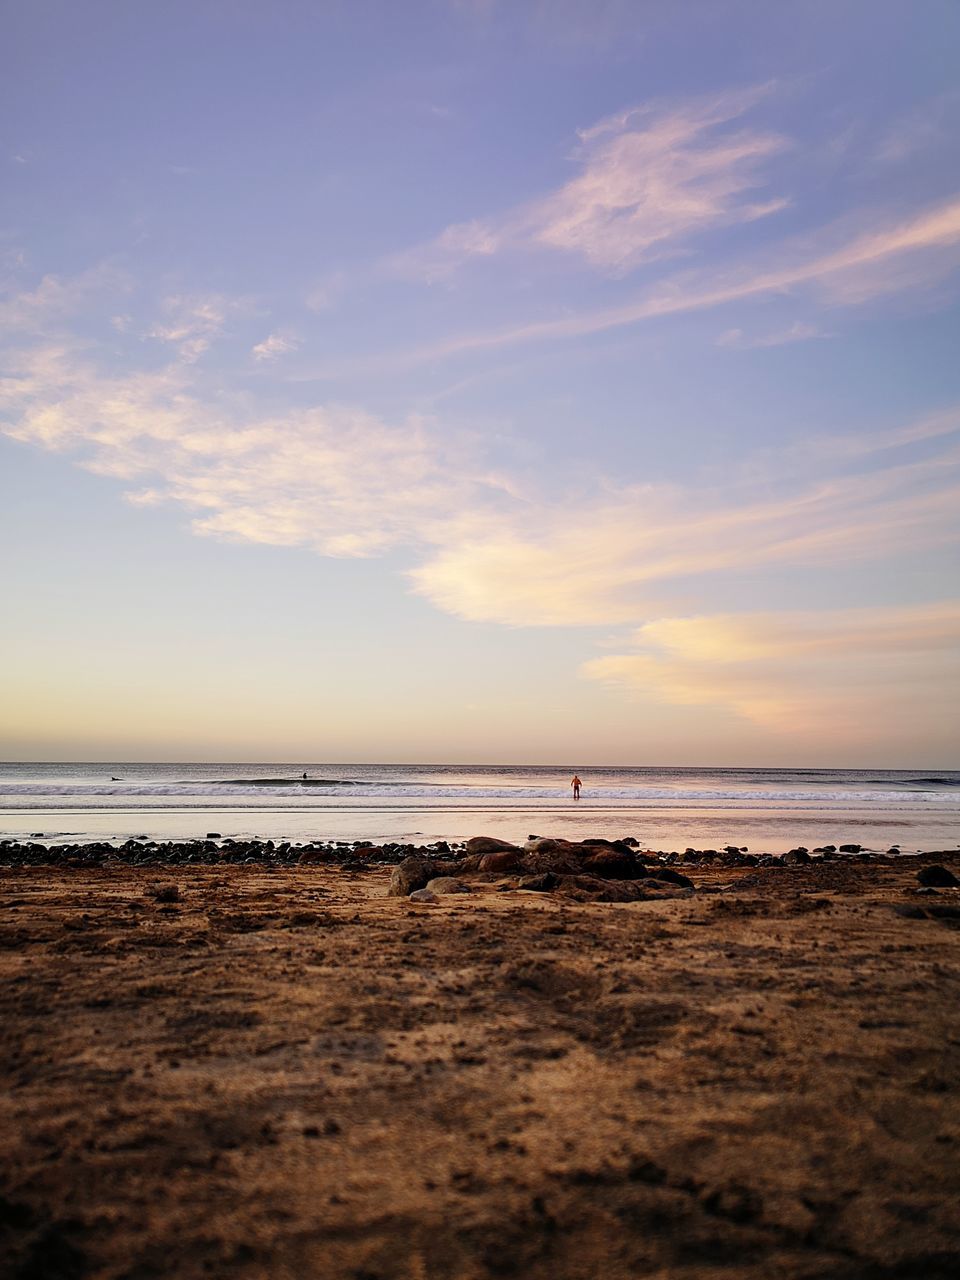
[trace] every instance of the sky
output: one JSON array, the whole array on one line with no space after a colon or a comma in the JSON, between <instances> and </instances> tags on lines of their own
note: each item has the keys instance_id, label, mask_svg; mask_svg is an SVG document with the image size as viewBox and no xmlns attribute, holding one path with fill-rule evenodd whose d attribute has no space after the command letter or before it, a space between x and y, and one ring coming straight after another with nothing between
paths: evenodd
<instances>
[{"instance_id":1,"label":"sky","mask_svg":"<svg viewBox=\"0 0 960 1280\"><path fill-rule=\"evenodd\" d=\"M110 0L3 0L0 60L0 528L2 568L0 759L267 760L960 768L960 316L960 7L952 0L812 0L785 6L758 0L164 0L163 5Z\"/></svg>"}]
</instances>

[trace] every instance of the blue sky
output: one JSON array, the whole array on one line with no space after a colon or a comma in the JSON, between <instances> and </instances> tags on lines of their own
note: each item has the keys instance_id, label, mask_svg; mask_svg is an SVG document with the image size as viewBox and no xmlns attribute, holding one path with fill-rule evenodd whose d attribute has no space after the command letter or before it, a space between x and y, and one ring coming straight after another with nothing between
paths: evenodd
<instances>
[{"instance_id":1,"label":"blue sky","mask_svg":"<svg viewBox=\"0 0 960 1280\"><path fill-rule=\"evenodd\" d=\"M960 413L957 306L960 253L960 12L954 3L509 2L66 4L4 5L0 125L0 413L5 596L15 620L0 641L8 688L0 718L0 751L6 758L198 758L956 766L959 611L956 550Z\"/></svg>"}]
</instances>

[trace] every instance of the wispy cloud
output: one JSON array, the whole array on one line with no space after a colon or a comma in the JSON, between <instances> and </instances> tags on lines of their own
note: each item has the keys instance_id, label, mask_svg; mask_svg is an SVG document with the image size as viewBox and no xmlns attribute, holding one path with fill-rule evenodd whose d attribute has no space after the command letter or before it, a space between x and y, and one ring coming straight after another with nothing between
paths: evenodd
<instances>
[{"instance_id":1,"label":"wispy cloud","mask_svg":"<svg viewBox=\"0 0 960 1280\"><path fill-rule=\"evenodd\" d=\"M74 454L85 469L136 485L126 496L136 504L175 503L189 510L196 533L271 545L306 546L329 556L369 556L398 545L410 547L439 542L459 511L477 503L483 490L493 491L471 454L469 441L438 434L416 417L393 426L357 409L333 406L264 417L234 403L200 398L192 387L189 361L157 371L115 376L104 375L68 347L45 347L10 360L8 376L0 380L0 407L15 419L3 431L12 438L49 450Z\"/></svg>"},{"instance_id":2,"label":"wispy cloud","mask_svg":"<svg viewBox=\"0 0 960 1280\"><path fill-rule=\"evenodd\" d=\"M740 328L734 328L723 331L716 339L717 346L742 350L780 346L820 338L832 336L822 331L818 326L810 323L797 321L786 329L774 331L766 334L748 335Z\"/></svg>"},{"instance_id":3,"label":"wispy cloud","mask_svg":"<svg viewBox=\"0 0 960 1280\"><path fill-rule=\"evenodd\" d=\"M941 146L955 136L960 119L960 91L955 90L937 96L914 107L887 130L873 152L872 159L876 165L897 165L911 160L917 156Z\"/></svg>"},{"instance_id":4,"label":"wispy cloud","mask_svg":"<svg viewBox=\"0 0 960 1280\"><path fill-rule=\"evenodd\" d=\"M92 299L103 295L124 293L131 289L132 282L128 274L113 264L107 261L69 278L47 273L34 287L10 288L0 299L0 330L13 331L22 335L44 333L64 322L90 303Z\"/></svg>"},{"instance_id":5,"label":"wispy cloud","mask_svg":"<svg viewBox=\"0 0 960 1280\"><path fill-rule=\"evenodd\" d=\"M190 362L179 361L164 369L110 377L64 344L13 356L0 387L0 405L9 415L8 436L49 450L75 453L83 467L136 484L134 501L179 503L191 511L197 532L282 545L305 545L329 555L367 555L402 545L417 553L412 588L441 609L463 618L519 625L633 624L650 616L651 600L684 591L697 576L720 577L763 566L823 565L940 545L957 536L960 510L960 414L945 414L901 430L800 455L796 450L767 458L756 477L735 470L687 485L608 483L598 477L578 494L539 495L534 487L486 460L480 443L416 416L394 425L347 406L327 406L275 415L258 413L247 402L200 394ZM902 449L923 443L923 455L905 457Z\"/></svg>"},{"instance_id":6,"label":"wispy cloud","mask_svg":"<svg viewBox=\"0 0 960 1280\"><path fill-rule=\"evenodd\" d=\"M182 360L187 363L194 363L210 348L211 344L223 331L229 303L220 295L202 296L181 296L168 297L163 303L164 319L151 327L144 336L175 345Z\"/></svg>"},{"instance_id":7,"label":"wispy cloud","mask_svg":"<svg viewBox=\"0 0 960 1280\"><path fill-rule=\"evenodd\" d=\"M960 534L960 452L945 446L932 458L820 480L779 477L773 497L769 470L759 485L726 483L720 491L710 487L628 486L550 504L536 503L486 532L464 530L411 573L415 589L441 608L467 619L526 625L568 625L628 623L646 615L699 576L717 580L767 566L832 566L838 559L866 561L910 548L937 546Z\"/></svg>"},{"instance_id":8,"label":"wispy cloud","mask_svg":"<svg viewBox=\"0 0 960 1280\"><path fill-rule=\"evenodd\" d=\"M299 339L289 333L275 332L253 347L251 353L256 361L262 362L274 360L280 356L297 350L301 346Z\"/></svg>"},{"instance_id":9,"label":"wispy cloud","mask_svg":"<svg viewBox=\"0 0 960 1280\"><path fill-rule=\"evenodd\" d=\"M436 344L379 358L380 367L403 368L471 351L488 350L522 343L581 337L663 317L711 309L733 302L810 287L816 289L824 302L835 305L859 305L885 292L900 291L941 281L960 264L960 196L897 221L852 236L837 247L811 251L810 244L780 246L777 261L756 263L720 273L689 272L674 276L628 302L617 306L454 337Z\"/></svg>"},{"instance_id":10,"label":"wispy cloud","mask_svg":"<svg viewBox=\"0 0 960 1280\"><path fill-rule=\"evenodd\" d=\"M816 733L864 735L874 729L888 732L891 721L906 735L918 713L927 724L949 725L960 711L960 601L950 600L929 605L865 609L663 618L645 625L634 634L631 652L594 659L583 666L583 675L652 700L682 705L715 707L775 732L793 736Z\"/></svg>"},{"instance_id":11,"label":"wispy cloud","mask_svg":"<svg viewBox=\"0 0 960 1280\"><path fill-rule=\"evenodd\" d=\"M476 220L450 226L433 242L394 256L388 265L395 274L428 282L445 279L470 259L487 258L505 251L548 249L576 255L602 271L621 275L643 262L676 250L677 246L708 229L761 218L784 207L786 199L774 195L757 200L746 194L765 184L759 172L761 162L784 149L788 143L775 133L729 127L768 91L763 87L669 109L647 106L632 108L581 131L575 157L580 173L558 189L499 218Z\"/></svg>"}]
</instances>

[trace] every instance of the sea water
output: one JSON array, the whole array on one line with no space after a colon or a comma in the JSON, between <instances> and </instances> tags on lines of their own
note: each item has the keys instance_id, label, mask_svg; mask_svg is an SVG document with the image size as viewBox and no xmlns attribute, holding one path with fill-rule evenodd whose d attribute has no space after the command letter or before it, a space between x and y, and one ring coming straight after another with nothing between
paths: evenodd
<instances>
[{"instance_id":1,"label":"sea water","mask_svg":"<svg viewBox=\"0 0 960 1280\"><path fill-rule=\"evenodd\" d=\"M518 841L532 835L636 837L644 847L666 850L734 845L758 852L852 842L880 852L897 845L904 853L960 846L960 771L625 767L575 768L584 783L579 801L569 788L574 766L351 765L298 762L286 764L0 763L0 838L38 837L49 843L128 838L187 839L215 831L224 836L249 838L396 841L423 843L487 833Z\"/></svg>"}]
</instances>

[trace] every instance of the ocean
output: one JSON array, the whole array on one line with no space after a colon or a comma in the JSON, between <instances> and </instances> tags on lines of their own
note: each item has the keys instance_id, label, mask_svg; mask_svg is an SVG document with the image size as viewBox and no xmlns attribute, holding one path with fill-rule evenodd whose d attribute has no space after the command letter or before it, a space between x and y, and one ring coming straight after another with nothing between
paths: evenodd
<instances>
[{"instance_id":1,"label":"ocean","mask_svg":"<svg viewBox=\"0 0 960 1280\"><path fill-rule=\"evenodd\" d=\"M571 838L635 836L644 847L666 850L746 845L753 852L781 852L794 846L855 843L880 852L897 845L905 853L957 848L960 843L960 771L607 767L577 768L584 790L576 802L569 786L574 767L522 766L175 763L0 763L0 838L36 837L50 843L131 838L186 839L210 834L247 838L397 841L423 843L487 833L518 841L532 834Z\"/></svg>"}]
</instances>

